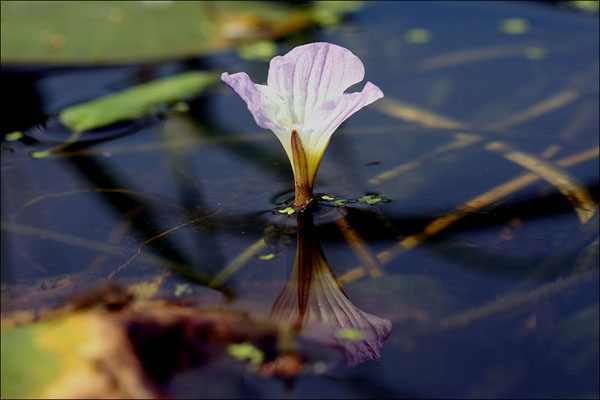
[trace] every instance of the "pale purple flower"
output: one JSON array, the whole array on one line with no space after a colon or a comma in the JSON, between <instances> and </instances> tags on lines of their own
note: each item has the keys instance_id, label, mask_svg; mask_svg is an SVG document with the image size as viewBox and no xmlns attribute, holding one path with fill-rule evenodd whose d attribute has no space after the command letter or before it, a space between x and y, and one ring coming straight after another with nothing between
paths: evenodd
<instances>
[{"instance_id":1,"label":"pale purple flower","mask_svg":"<svg viewBox=\"0 0 600 400\"><path fill-rule=\"evenodd\" d=\"M361 60L350 51L335 44L320 42L296 47L283 56L276 56L271 61L266 85L254 84L246 73L242 72L230 75L225 72L220 78L228 85L245 101L257 124L261 127L273 131L282 144L293 167L296 184L296 206L302 205L308 195L312 198L312 187L322 157L332 135L339 125L357 111L384 96L382 90L368 81L361 92L343 93L348 88L364 79L364 68Z\"/></svg>"}]
</instances>

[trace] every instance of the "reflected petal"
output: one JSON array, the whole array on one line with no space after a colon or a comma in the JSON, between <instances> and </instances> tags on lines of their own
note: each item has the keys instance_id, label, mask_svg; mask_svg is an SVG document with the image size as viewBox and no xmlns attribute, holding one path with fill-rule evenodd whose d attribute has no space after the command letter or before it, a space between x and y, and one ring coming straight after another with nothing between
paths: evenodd
<instances>
[{"instance_id":1,"label":"reflected petal","mask_svg":"<svg viewBox=\"0 0 600 400\"><path fill-rule=\"evenodd\" d=\"M285 287L272 307L271 317L289 323L302 332L302 336L328 347L335 348L343 354L348 366L353 366L369 360L379 360L380 351L392 328L390 321L365 312L356 307L345 294L325 258L311 230L302 229L299 233L295 262L292 273ZM348 328L361 331L365 336L363 340L351 340L338 337L339 330Z\"/></svg>"}]
</instances>

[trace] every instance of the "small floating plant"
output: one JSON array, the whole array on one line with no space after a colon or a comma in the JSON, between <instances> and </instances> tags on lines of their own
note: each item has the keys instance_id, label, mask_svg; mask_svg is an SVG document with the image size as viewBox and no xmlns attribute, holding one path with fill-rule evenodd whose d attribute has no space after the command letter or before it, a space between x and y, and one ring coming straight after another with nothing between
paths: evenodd
<instances>
[{"instance_id":1,"label":"small floating plant","mask_svg":"<svg viewBox=\"0 0 600 400\"><path fill-rule=\"evenodd\" d=\"M331 43L319 42L296 47L283 56L276 56L270 62L267 85L254 84L245 72L236 73L231 75L224 71L220 78L246 103L256 122L260 127L271 130L277 137L283 146L290 161L293 170L295 183L295 198L293 206L297 209L307 207L314 201L313 190L315 178L323 155L333 133L346 119L362 108L383 97L383 93L380 88L370 82L366 83L362 91L351 93L343 93L351 86L364 80L364 66L360 59L349 50Z\"/></svg>"}]
</instances>

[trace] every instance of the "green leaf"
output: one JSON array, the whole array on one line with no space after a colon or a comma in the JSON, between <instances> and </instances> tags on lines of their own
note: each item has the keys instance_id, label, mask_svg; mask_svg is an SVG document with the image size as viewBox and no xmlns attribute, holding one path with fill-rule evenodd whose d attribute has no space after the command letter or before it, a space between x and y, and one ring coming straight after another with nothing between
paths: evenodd
<instances>
[{"instance_id":1,"label":"green leaf","mask_svg":"<svg viewBox=\"0 0 600 400\"><path fill-rule=\"evenodd\" d=\"M501 21L499 26L499 30L504 33L514 35L518 35L523 34L529 31L531 27L531 25L528 20L521 18L508 18Z\"/></svg>"},{"instance_id":2,"label":"green leaf","mask_svg":"<svg viewBox=\"0 0 600 400\"><path fill-rule=\"evenodd\" d=\"M532 46L525 48L523 53L525 57L526 58L532 60L537 60L542 59L546 57L546 49L542 47Z\"/></svg>"},{"instance_id":3,"label":"green leaf","mask_svg":"<svg viewBox=\"0 0 600 400\"><path fill-rule=\"evenodd\" d=\"M19 131L16 131L5 135L4 138L5 141L15 141L19 140L23 137L23 133Z\"/></svg>"},{"instance_id":4,"label":"green leaf","mask_svg":"<svg viewBox=\"0 0 600 400\"><path fill-rule=\"evenodd\" d=\"M272 40L319 22L329 24L338 22L342 14L356 10L362 2L317 2L309 7L301 7L282 2L238 1L99 1L2 1L0 5L2 18L0 29L2 63L86 64L147 62L183 57L195 56L237 47L243 44L265 39Z\"/></svg>"},{"instance_id":5,"label":"green leaf","mask_svg":"<svg viewBox=\"0 0 600 400\"><path fill-rule=\"evenodd\" d=\"M39 159L47 157L51 154L51 152L47 150L43 150L45 151L35 151L31 153L31 157L35 159Z\"/></svg>"},{"instance_id":6,"label":"green leaf","mask_svg":"<svg viewBox=\"0 0 600 400\"><path fill-rule=\"evenodd\" d=\"M285 214L287 213L289 215L293 214L295 212L294 208L290 207L286 207L285 209L279 210L277 211L280 213Z\"/></svg>"},{"instance_id":7,"label":"green leaf","mask_svg":"<svg viewBox=\"0 0 600 400\"><path fill-rule=\"evenodd\" d=\"M85 131L109 125L116 122L138 118L152 112L152 109L159 105L172 102L195 95L216 81L219 74L203 71L194 71L157 80L93 100L68 107L60 112L59 119L67 127L75 131Z\"/></svg>"},{"instance_id":8,"label":"green leaf","mask_svg":"<svg viewBox=\"0 0 600 400\"><path fill-rule=\"evenodd\" d=\"M243 45L238 49L238 53L241 58L249 60L256 59L264 61L268 61L275 56L277 52L277 48L276 44L272 41L268 40L261 40L256 42Z\"/></svg>"},{"instance_id":9,"label":"green leaf","mask_svg":"<svg viewBox=\"0 0 600 400\"><path fill-rule=\"evenodd\" d=\"M45 387L55 380L62 370L62 364L60 358L57 354L41 349L37 342L37 335L44 330L45 324L35 324L2 333L1 339L1 382L1 398L16 398L33 397L39 389Z\"/></svg>"},{"instance_id":10,"label":"green leaf","mask_svg":"<svg viewBox=\"0 0 600 400\"><path fill-rule=\"evenodd\" d=\"M258 257L261 260L270 260L276 257L274 253L270 253L268 254L262 255Z\"/></svg>"},{"instance_id":11,"label":"green leaf","mask_svg":"<svg viewBox=\"0 0 600 400\"><path fill-rule=\"evenodd\" d=\"M431 31L427 29L421 28L412 28L407 31L404 36L405 41L409 43L413 43L418 44L426 43L432 40L433 35Z\"/></svg>"},{"instance_id":12,"label":"green leaf","mask_svg":"<svg viewBox=\"0 0 600 400\"><path fill-rule=\"evenodd\" d=\"M323 26L329 27L334 26L340 23L344 14L348 12L353 12L363 7L364 3L363 1L318 1L313 4L312 15L313 19L318 23Z\"/></svg>"},{"instance_id":13,"label":"green leaf","mask_svg":"<svg viewBox=\"0 0 600 400\"><path fill-rule=\"evenodd\" d=\"M264 358L264 353L249 342L244 342L237 344L230 344L227 348L227 352L233 357L241 361L250 360L252 363L257 365L263 362Z\"/></svg>"}]
</instances>

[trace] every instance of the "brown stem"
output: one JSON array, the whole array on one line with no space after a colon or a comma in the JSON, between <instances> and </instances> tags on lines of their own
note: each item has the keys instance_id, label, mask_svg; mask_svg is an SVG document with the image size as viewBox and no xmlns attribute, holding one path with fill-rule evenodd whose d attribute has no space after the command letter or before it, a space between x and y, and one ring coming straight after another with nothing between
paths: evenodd
<instances>
[{"instance_id":1,"label":"brown stem","mask_svg":"<svg viewBox=\"0 0 600 400\"><path fill-rule=\"evenodd\" d=\"M294 207L298 208L301 207L305 207L313 201L313 189L311 185L309 185L308 167L305 150L304 149L300 138L297 132L293 129L291 137L291 144L293 161L293 166L295 182L295 196Z\"/></svg>"}]
</instances>

